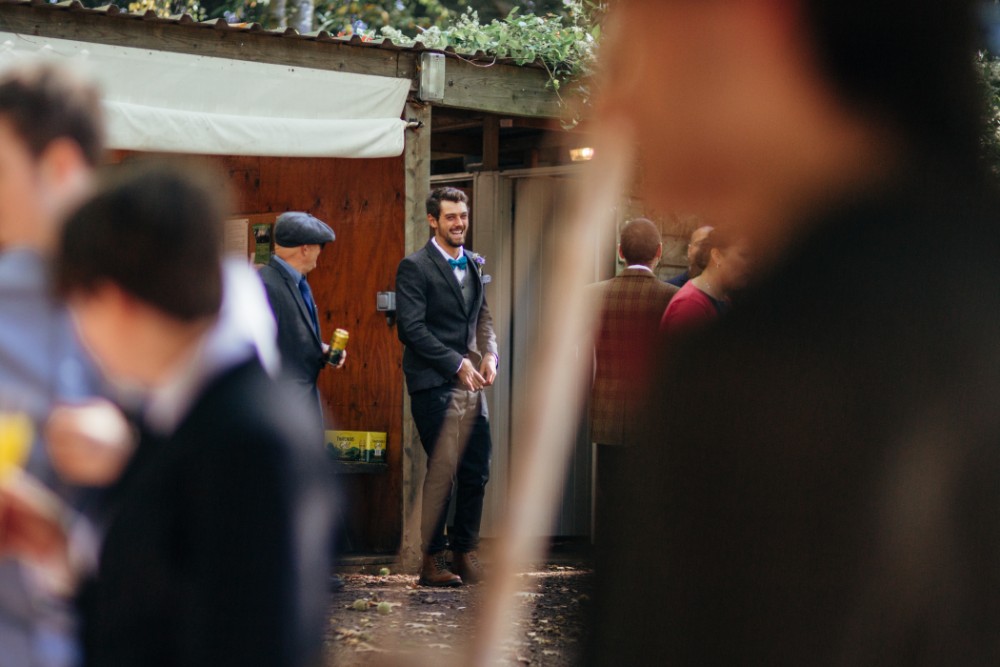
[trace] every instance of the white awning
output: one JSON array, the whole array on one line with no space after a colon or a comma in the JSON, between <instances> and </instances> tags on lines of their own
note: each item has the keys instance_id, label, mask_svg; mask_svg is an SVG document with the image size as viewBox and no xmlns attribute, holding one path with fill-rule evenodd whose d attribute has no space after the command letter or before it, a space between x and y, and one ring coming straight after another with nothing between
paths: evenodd
<instances>
[{"instance_id":1,"label":"white awning","mask_svg":"<svg viewBox=\"0 0 1000 667\"><path fill-rule=\"evenodd\" d=\"M398 156L403 152L405 123L401 118L410 84L409 80L123 47L0 32L0 71L39 56L75 66L103 87L110 148L195 154L369 158Z\"/></svg>"}]
</instances>

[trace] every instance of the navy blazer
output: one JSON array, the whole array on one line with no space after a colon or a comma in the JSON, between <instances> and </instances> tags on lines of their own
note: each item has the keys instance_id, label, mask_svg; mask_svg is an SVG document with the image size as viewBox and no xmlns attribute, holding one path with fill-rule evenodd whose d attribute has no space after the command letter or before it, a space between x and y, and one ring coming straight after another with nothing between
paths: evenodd
<instances>
[{"instance_id":1,"label":"navy blazer","mask_svg":"<svg viewBox=\"0 0 1000 667\"><path fill-rule=\"evenodd\" d=\"M453 271L438 249L429 241L424 247L401 261L398 268L396 280L398 336L404 345L403 368L409 393L452 383L463 358L469 358L477 368L486 353L498 354L492 318L486 302L480 269L469 252L464 252L469 262L468 276L476 293L472 307L468 310Z\"/></svg>"},{"instance_id":2,"label":"navy blazer","mask_svg":"<svg viewBox=\"0 0 1000 667\"><path fill-rule=\"evenodd\" d=\"M278 336L277 343L282 362L282 375L305 392L316 394L316 380L325 363L321 338L313 328L310 316L297 284L285 269L273 259L259 271L277 324Z\"/></svg>"},{"instance_id":3,"label":"navy blazer","mask_svg":"<svg viewBox=\"0 0 1000 667\"><path fill-rule=\"evenodd\" d=\"M256 358L223 373L204 388L174 434L160 438L144 432L134 456L111 493L110 519L96 576L85 582L80 594L86 664L127 667L248 665L294 667L317 664L322 654L332 519L332 474L316 444L320 437L306 407L292 397L287 386L269 380Z\"/></svg>"}]
</instances>

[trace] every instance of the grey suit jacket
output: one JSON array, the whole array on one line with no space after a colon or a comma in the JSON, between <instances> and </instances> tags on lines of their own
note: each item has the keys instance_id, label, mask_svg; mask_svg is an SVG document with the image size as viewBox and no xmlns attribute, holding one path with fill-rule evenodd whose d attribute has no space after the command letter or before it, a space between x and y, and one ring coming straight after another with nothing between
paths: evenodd
<instances>
[{"instance_id":1,"label":"grey suit jacket","mask_svg":"<svg viewBox=\"0 0 1000 667\"><path fill-rule=\"evenodd\" d=\"M272 258L269 264L259 269L270 305L276 319L278 332L278 347L282 362L282 376L305 392L315 394L317 377L325 362L322 351L322 341L313 328L307 308L297 285L290 275Z\"/></svg>"},{"instance_id":2,"label":"grey suit jacket","mask_svg":"<svg viewBox=\"0 0 1000 667\"><path fill-rule=\"evenodd\" d=\"M398 268L396 280L398 336L404 345L403 368L409 393L452 383L464 356L469 358L477 368L486 353L498 354L492 317L486 303L480 270L468 252L469 269L468 276L476 293L471 310L467 309L460 287L451 268L438 250L429 241L424 247L401 261Z\"/></svg>"}]
</instances>

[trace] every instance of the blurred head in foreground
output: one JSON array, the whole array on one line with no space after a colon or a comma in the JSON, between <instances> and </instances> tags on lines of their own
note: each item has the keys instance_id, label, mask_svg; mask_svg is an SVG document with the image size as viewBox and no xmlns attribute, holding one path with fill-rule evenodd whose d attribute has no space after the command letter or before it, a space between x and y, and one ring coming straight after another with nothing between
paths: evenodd
<instances>
[{"instance_id":1,"label":"blurred head in foreground","mask_svg":"<svg viewBox=\"0 0 1000 667\"><path fill-rule=\"evenodd\" d=\"M1000 245L997 198L978 161L980 127L970 0L618 0L605 52L612 59L601 113L636 139L647 203L660 210L696 215L749 237L755 277L727 316L662 355L634 437L638 450L613 506L642 508L621 514L611 531L613 550L599 555L592 664L918 665L998 664L1000 571L1000 429L994 401L1000 390L1000 288L994 276ZM758 277L757 258L768 264Z\"/></svg>"},{"instance_id":2,"label":"blurred head in foreground","mask_svg":"<svg viewBox=\"0 0 1000 667\"><path fill-rule=\"evenodd\" d=\"M624 122L636 140L648 202L661 210L695 214L745 227L747 232L779 237L775 229L815 205L880 179L912 151L937 151L973 160L978 146L977 110L980 102L971 54L971 2L964 0L871 1L791 0L621 0L614 4L603 50L605 71L599 114Z\"/></svg>"},{"instance_id":3,"label":"blurred head in foreground","mask_svg":"<svg viewBox=\"0 0 1000 667\"><path fill-rule=\"evenodd\" d=\"M93 171L101 158L104 146L103 117L98 89L66 69L50 64L32 64L13 67L0 75L0 247L27 246L46 253L56 241L57 224L88 192Z\"/></svg>"},{"instance_id":4,"label":"blurred head in foreground","mask_svg":"<svg viewBox=\"0 0 1000 667\"><path fill-rule=\"evenodd\" d=\"M188 173L173 167L151 165L132 169L110 181L67 221L58 251L56 271L57 288L72 310L81 337L110 377L149 387L158 384L215 320L221 304L222 284L220 267L222 211L216 194Z\"/></svg>"}]
</instances>

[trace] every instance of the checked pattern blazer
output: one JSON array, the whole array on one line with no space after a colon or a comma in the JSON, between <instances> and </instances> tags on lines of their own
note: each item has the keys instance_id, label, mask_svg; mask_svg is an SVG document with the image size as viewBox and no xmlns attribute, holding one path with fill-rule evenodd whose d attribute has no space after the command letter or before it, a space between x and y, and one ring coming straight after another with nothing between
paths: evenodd
<instances>
[{"instance_id":1,"label":"checked pattern blazer","mask_svg":"<svg viewBox=\"0 0 1000 667\"><path fill-rule=\"evenodd\" d=\"M648 370L652 363L660 319L678 287L661 282L653 273L640 269L626 269L621 275L593 286L593 297L599 299L600 309L599 326L595 343L596 365L590 400L589 421L592 441L602 444L626 444L627 425L635 421L638 399L648 379Z\"/></svg>"}]
</instances>

